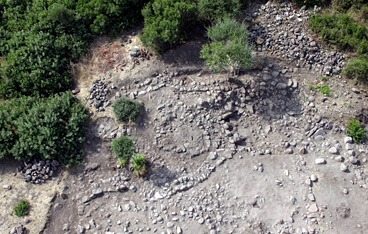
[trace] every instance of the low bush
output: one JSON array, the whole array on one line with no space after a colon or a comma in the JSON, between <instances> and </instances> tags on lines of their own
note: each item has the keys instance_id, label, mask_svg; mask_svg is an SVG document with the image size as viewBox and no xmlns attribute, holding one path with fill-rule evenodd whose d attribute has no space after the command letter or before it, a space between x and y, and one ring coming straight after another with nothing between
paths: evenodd
<instances>
[{"instance_id":1,"label":"low bush","mask_svg":"<svg viewBox=\"0 0 368 234\"><path fill-rule=\"evenodd\" d=\"M327 42L337 46L340 50L348 50L356 52L360 54L367 53L368 51L368 30L366 26L360 25L352 20L353 19L346 14L338 14L334 15L315 15L310 18L310 22L311 28L321 36L323 40L327 41Z\"/></svg>"},{"instance_id":2,"label":"low bush","mask_svg":"<svg viewBox=\"0 0 368 234\"><path fill-rule=\"evenodd\" d=\"M144 45L153 48L156 52L161 53L166 49L179 41L184 31L184 29L194 18L196 12L196 8L195 4L184 0L155 0L147 4L142 11L145 26L143 30L143 34L141 35L141 39Z\"/></svg>"},{"instance_id":3,"label":"low bush","mask_svg":"<svg viewBox=\"0 0 368 234\"><path fill-rule=\"evenodd\" d=\"M56 159L63 164L75 164L80 162L83 156L81 148L81 144L84 140L84 131L85 121L87 117L84 106L69 92L46 98L25 97L7 100L0 102L0 158L8 157L13 157L18 160L23 160L27 161L35 158L40 159Z\"/></svg>"},{"instance_id":4,"label":"low bush","mask_svg":"<svg viewBox=\"0 0 368 234\"><path fill-rule=\"evenodd\" d=\"M368 55L362 55L357 58L353 59L348 62L344 68L343 73L347 78L353 79L357 79L362 82L364 83L368 83Z\"/></svg>"},{"instance_id":5,"label":"low bush","mask_svg":"<svg viewBox=\"0 0 368 234\"><path fill-rule=\"evenodd\" d=\"M125 166L129 161L135 150L134 140L133 138L129 138L123 135L121 137L112 140L112 144L111 148L115 154L115 155L118 159L120 164L123 166Z\"/></svg>"},{"instance_id":6,"label":"low bush","mask_svg":"<svg viewBox=\"0 0 368 234\"><path fill-rule=\"evenodd\" d=\"M132 159L132 161L131 165L134 170L138 176L143 176L147 171L146 166L146 162L145 155L143 154L135 154Z\"/></svg>"},{"instance_id":7,"label":"low bush","mask_svg":"<svg viewBox=\"0 0 368 234\"><path fill-rule=\"evenodd\" d=\"M28 201L24 199L21 199L20 201L13 206L13 211L16 216L20 217L25 216L29 214L29 207L30 205Z\"/></svg>"},{"instance_id":8,"label":"low bush","mask_svg":"<svg viewBox=\"0 0 368 234\"><path fill-rule=\"evenodd\" d=\"M241 5L241 4L239 0L198 0L197 4L199 17L204 19L206 20L213 21L216 19L227 17L233 17L240 13Z\"/></svg>"},{"instance_id":9,"label":"low bush","mask_svg":"<svg viewBox=\"0 0 368 234\"><path fill-rule=\"evenodd\" d=\"M128 28L134 26L142 18L141 11L144 5L149 0L117 0L113 1L103 0L79 0L76 4L76 11L81 17L85 23L85 25L88 25L92 33L99 35L110 33L115 34L119 33L120 30Z\"/></svg>"},{"instance_id":10,"label":"low bush","mask_svg":"<svg viewBox=\"0 0 368 234\"><path fill-rule=\"evenodd\" d=\"M229 75L237 76L240 68L249 66L252 62L252 54L251 47L248 42L248 33L247 26L243 23L239 23L234 19L228 18L224 18L214 25L208 28L207 34L212 41L208 44L203 45L200 53L201 58L205 59L207 64L216 72L227 71Z\"/></svg>"},{"instance_id":11,"label":"low bush","mask_svg":"<svg viewBox=\"0 0 368 234\"><path fill-rule=\"evenodd\" d=\"M142 104L136 101L131 100L127 98L119 98L114 102L113 106L113 110L116 117L117 121L122 122L132 121L134 122L138 116L139 115Z\"/></svg>"},{"instance_id":12,"label":"low bush","mask_svg":"<svg viewBox=\"0 0 368 234\"><path fill-rule=\"evenodd\" d=\"M320 6L326 6L331 3L331 0L294 0L294 1L299 7L303 6L310 7L314 7L315 5Z\"/></svg>"},{"instance_id":13,"label":"low bush","mask_svg":"<svg viewBox=\"0 0 368 234\"><path fill-rule=\"evenodd\" d=\"M351 119L348 123L347 134L348 136L352 137L353 141L356 142L360 142L364 141L366 135L366 131L361 125L360 121L355 119Z\"/></svg>"},{"instance_id":14,"label":"low bush","mask_svg":"<svg viewBox=\"0 0 368 234\"><path fill-rule=\"evenodd\" d=\"M318 90L323 94L328 96L330 94L331 90L330 86L329 86L325 84L321 85L316 86L317 91Z\"/></svg>"}]
</instances>

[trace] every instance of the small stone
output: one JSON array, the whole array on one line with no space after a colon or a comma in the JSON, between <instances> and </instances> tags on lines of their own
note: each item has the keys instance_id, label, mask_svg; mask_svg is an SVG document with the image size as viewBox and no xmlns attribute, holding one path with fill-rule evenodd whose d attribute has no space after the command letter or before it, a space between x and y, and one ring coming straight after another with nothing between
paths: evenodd
<instances>
[{"instance_id":1,"label":"small stone","mask_svg":"<svg viewBox=\"0 0 368 234\"><path fill-rule=\"evenodd\" d=\"M167 225L168 228L173 228L175 224L172 222L168 222Z\"/></svg>"},{"instance_id":2,"label":"small stone","mask_svg":"<svg viewBox=\"0 0 368 234\"><path fill-rule=\"evenodd\" d=\"M317 177L315 174L312 174L310 177L310 178L312 182L316 182L318 178Z\"/></svg>"},{"instance_id":3,"label":"small stone","mask_svg":"<svg viewBox=\"0 0 368 234\"><path fill-rule=\"evenodd\" d=\"M352 88L352 92L356 93L357 94L361 93L360 92L358 89L354 88Z\"/></svg>"},{"instance_id":4,"label":"small stone","mask_svg":"<svg viewBox=\"0 0 368 234\"><path fill-rule=\"evenodd\" d=\"M59 203L56 203L54 206L54 210L60 210L62 207L63 206Z\"/></svg>"},{"instance_id":5,"label":"small stone","mask_svg":"<svg viewBox=\"0 0 368 234\"><path fill-rule=\"evenodd\" d=\"M350 136L344 138L344 142L345 144L349 143L352 144L353 142L353 141L352 137L348 137Z\"/></svg>"},{"instance_id":6,"label":"small stone","mask_svg":"<svg viewBox=\"0 0 368 234\"><path fill-rule=\"evenodd\" d=\"M335 161L340 162L341 162L345 159L341 156L337 156L336 158L335 156Z\"/></svg>"},{"instance_id":7,"label":"small stone","mask_svg":"<svg viewBox=\"0 0 368 234\"><path fill-rule=\"evenodd\" d=\"M329 153L334 154L338 154L339 152L337 148L336 147L332 147L329 149Z\"/></svg>"},{"instance_id":8,"label":"small stone","mask_svg":"<svg viewBox=\"0 0 368 234\"><path fill-rule=\"evenodd\" d=\"M349 169L348 168L344 163L341 163L340 166L340 170L344 172L345 172Z\"/></svg>"},{"instance_id":9,"label":"small stone","mask_svg":"<svg viewBox=\"0 0 368 234\"><path fill-rule=\"evenodd\" d=\"M10 185L3 185L3 189L10 190L12 189L12 186Z\"/></svg>"},{"instance_id":10,"label":"small stone","mask_svg":"<svg viewBox=\"0 0 368 234\"><path fill-rule=\"evenodd\" d=\"M310 201L315 201L315 197L314 194L310 193L312 194L308 194L308 197Z\"/></svg>"},{"instance_id":11,"label":"small stone","mask_svg":"<svg viewBox=\"0 0 368 234\"><path fill-rule=\"evenodd\" d=\"M324 164L326 164L326 160L322 158L319 158L315 159L315 164L319 165Z\"/></svg>"},{"instance_id":12,"label":"small stone","mask_svg":"<svg viewBox=\"0 0 368 234\"><path fill-rule=\"evenodd\" d=\"M318 208L316 204L313 204L309 206L308 211L312 213L318 212L319 209Z\"/></svg>"}]
</instances>

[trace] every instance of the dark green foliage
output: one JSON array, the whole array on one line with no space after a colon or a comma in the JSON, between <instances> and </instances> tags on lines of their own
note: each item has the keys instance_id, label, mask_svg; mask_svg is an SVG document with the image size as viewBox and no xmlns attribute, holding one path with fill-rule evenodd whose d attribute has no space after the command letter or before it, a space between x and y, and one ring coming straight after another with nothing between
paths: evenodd
<instances>
[{"instance_id":1,"label":"dark green foliage","mask_svg":"<svg viewBox=\"0 0 368 234\"><path fill-rule=\"evenodd\" d=\"M116 117L117 121L122 122L135 121L139 114L142 106L142 104L136 101L131 100L127 98L119 98L114 102L113 106L113 110Z\"/></svg>"},{"instance_id":2,"label":"dark green foliage","mask_svg":"<svg viewBox=\"0 0 368 234\"><path fill-rule=\"evenodd\" d=\"M79 0L76 7L78 14L80 14L86 25L89 25L90 29L92 33L100 35L108 33L112 33L114 34L118 33L121 29L125 29L134 25L140 20L142 16L140 12L147 0L113 0L115 1L107 0Z\"/></svg>"},{"instance_id":3,"label":"dark green foliage","mask_svg":"<svg viewBox=\"0 0 368 234\"><path fill-rule=\"evenodd\" d=\"M0 19L0 56L5 56L8 65L5 69L5 74L1 77L0 88L0 97L10 98L22 95L46 97L56 93L68 90L72 85L70 70L70 60L75 63L79 57L87 51L91 34L117 33L121 30L134 25L142 17L140 13L146 0L80 0L76 1L68 0L14 0L10 1L0 0L0 11L3 15Z\"/></svg>"},{"instance_id":4,"label":"dark green foliage","mask_svg":"<svg viewBox=\"0 0 368 234\"><path fill-rule=\"evenodd\" d=\"M252 56L251 47L248 42L248 33L247 26L243 23L239 23L234 19L226 18L209 28L207 33L212 42L203 46L201 52L201 58L206 59L207 64L216 72L226 71L233 73L233 76L237 76L240 68L249 66L252 61Z\"/></svg>"},{"instance_id":5,"label":"dark green foliage","mask_svg":"<svg viewBox=\"0 0 368 234\"><path fill-rule=\"evenodd\" d=\"M350 60L344 68L343 73L345 76L351 79L357 79L361 81L361 82L368 83L368 55L362 55L357 58Z\"/></svg>"},{"instance_id":6,"label":"dark green foliage","mask_svg":"<svg viewBox=\"0 0 368 234\"><path fill-rule=\"evenodd\" d=\"M361 125L360 121L353 118L348 122L347 135L351 137L353 137L352 138L354 142L360 142L364 141L366 135L366 131Z\"/></svg>"},{"instance_id":7,"label":"dark green foliage","mask_svg":"<svg viewBox=\"0 0 368 234\"><path fill-rule=\"evenodd\" d=\"M345 14L337 14L335 15L315 15L310 18L310 22L311 28L321 36L323 40L335 45L340 49L345 50L350 50L362 54L368 52L368 30L366 26L360 25L353 21L354 20Z\"/></svg>"},{"instance_id":8,"label":"dark green foliage","mask_svg":"<svg viewBox=\"0 0 368 234\"><path fill-rule=\"evenodd\" d=\"M9 80L5 86L8 93L0 95L9 97L22 95L35 96L48 96L54 93L60 92L71 86L71 79L69 75L69 59L65 56L60 56L61 52L63 48L58 48L53 37L47 33L27 34L20 32L13 36L9 43L11 49L7 56L7 67L5 71L5 75Z\"/></svg>"},{"instance_id":9,"label":"dark green foliage","mask_svg":"<svg viewBox=\"0 0 368 234\"><path fill-rule=\"evenodd\" d=\"M11 156L19 160L29 160L34 158L45 159L57 159L63 164L69 164L78 163L82 157L82 153L80 146L84 139L84 127L86 118L85 109L78 99L74 98L70 92L66 92L52 97L42 99L30 97L25 97L3 101L0 105L0 158Z\"/></svg>"},{"instance_id":10,"label":"dark green foliage","mask_svg":"<svg viewBox=\"0 0 368 234\"><path fill-rule=\"evenodd\" d=\"M146 166L146 162L145 155L143 154L135 154L132 159L132 161L131 165L134 170L138 176L143 176L147 171Z\"/></svg>"},{"instance_id":11,"label":"dark green foliage","mask_svg":"<svg viewBox=\"0 0 368 234\"><path fill-rule=\"evenodd\" d=\"M135 146L133 142L134 139L126 137L127 136L122 135L121 137L112 140L112 144L111 148L115 154L115 156L119 159L119 163L123 166L125 166L129 161L135 150Z\"/></svg>"},{"instance_id":12,"label":"dark green foliage","mask_svg":"<svg viewBox=\"0 0 368 234\"><path fill-rule=\"evenodd\" d=\"M25 216L29 214L29 207L30 205L28 201L24 199L21 199L20 201L13 206L13 211L16 216L20 217Z\"/></svg>"},{"instance_id":13,"label":"dark green foliage","mask_svg":"<svg viewBox=\"0 0 368 234\"><path fill-rule=\"evenodd\" d=\"M331 0L294 0L299 7L304 6L308 7L312 7L316 5L319 6L326 6L331 3Z\"/></svg>"},{"instance_id":14,"label":"dark green foliage","mask_svg":"<svg viewBox=\"0 0 368 234\"><path fill-rule=\"evenodd\" d=\"M214 21L215 19L224 18L225 16L232 17L233 17L240 13L241 5L240 1L238 0L198 0L197 6L198 8L198 12L200 17L205 19L206 20Z\"/></svg>"},{"instance_id":15,"label":"dark green foliage","mask_svg":"<svg viewBox=\"0 0 368 234\"><path fill-rule=\"evenodd\" d=\"M145 45L152 48L157 52L163 52L167 47L171 46L180 40L181 35L183 34L184 28L186 26L192 21L197 8L194 4L184 0L155 0L147 4L142 11L145 25L141 39L144 44Z\"/></svg>"},{"instance_id":16,"label":"dark green foliage","mask_svg":"<svg viewBox=\"0 0 368 234\"><path fill-rule=\"evenodd\" d=\"M361 4L365 4L368 2L365 0L333 0L333 6L338 10L341 12L345 12L351 8L355 7L357 9L361 9L359 8L363 5Z\"/></svg>"}]
</instances>

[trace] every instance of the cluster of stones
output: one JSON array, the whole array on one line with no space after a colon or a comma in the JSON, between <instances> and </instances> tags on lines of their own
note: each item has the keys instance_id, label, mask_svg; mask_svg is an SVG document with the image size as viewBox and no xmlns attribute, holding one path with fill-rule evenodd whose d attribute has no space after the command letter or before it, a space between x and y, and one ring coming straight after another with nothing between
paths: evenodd
<instances>
[{"instance_id":1,"label":"cluster of stones","mask_svg":"<svg viewBox=\"0 0 368 234\"><path fill-rule=\"evenodd\" d=\"M12 228L10 232L10 234L24 234L28 233L26 229L23 225L19 224L18 226Z\"/></svg>"},{"instance_id":2,"label":"cluster of stones","mask_svg":"<svg viewBox=\"0 0 368 234\"><path fill-rule=\"evenodd\" d=\"M89 89L90 95L85 99L89 100L88 105L88 106L92 106L93 105L96 109L96 111L104 111L107 106L111 105L111 103L108 99L108 94L110 93L110 89L107 84L111 82L112 81L110 81L106 83L103 81L99 79L98 79L94 81ZM113 85L111 88L114 88Z\"/></svg>"},{"instance_id":3,"label":"cluster of stones","mask_svg":"<svg viewBox=\"0 0 368 234\"><path fill-rule=\"evenodd\" d=\"M139 65L140 64L139 60L140 61L150 60L150 59L152 55L148 50L141 48L138 46L132 46L132 48L130 50L130 54L132 58L132 62L135 64Z\"/></svg>"},{"instance_id":4,"label":"cluster of stones","mask_svg":"<svg viewBox=\"0 0 368 234\"><path fill-rule=\"evenodd\" d=\"M18 167L18 171L23 173L23 177L26 182L30 182L34 184L39 184L43 183L48 179L54 176L58 173L60 169L60 165L58 161L56 160L52 160L46 159L48 160L41 160L39 161L35 160L31 162L24 162L23 166Z\"/></svg>"},{"instance_id":5,"label":"cluster of stones","mask_svg":"<svg viewBox=\"0 0 368 234\"><path fill-rule=\"evenodd\" d=\"M257 21L250 29L250 38L254 43L258 51L269 51L274 54L293 61L299 66L303 66L311 70L317 71L327 75L338 74L342 69L345 64L345 55L339 52L334 51L326 52L309 34L307 27L304 25L308 23L310 12L304 8L297 10L293 8L291 3L284 3L277 5L269 2L261 7L251 15L262 19Z\"/></svg>"}]
</instances>

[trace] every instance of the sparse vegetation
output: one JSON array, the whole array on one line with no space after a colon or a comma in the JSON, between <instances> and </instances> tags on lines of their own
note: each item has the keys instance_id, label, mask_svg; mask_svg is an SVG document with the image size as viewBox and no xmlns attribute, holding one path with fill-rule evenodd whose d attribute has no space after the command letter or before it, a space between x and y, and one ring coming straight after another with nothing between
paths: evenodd
<instances>
[{"instance_id":1,"label":"sparse vegetation","mask_svg":"<svg viewBox=\"0 0 368 234\"><path fill-rule=\"evenodd\" d=\"M354 142L360 142L364 141L366 135L366 131L361 125L360 121L353 118L348 122L347 135L351 137L353 137L352 138Z\"/></svg>"},{"instance_id":2,"label":"sparse vegetation","mask_svg":"<svg viewBox=\"0 0 368 234\"><path fill-rule=\"evenodd\" d=\"M328 96L330 94L331 90L330 86L329 86L325 84L321 85L316 86L317 91L318 90L323 94Z\"/></svg>"},{"instance_id":3,"label":"sparse vegetation","mask_svg":"<svg viewBox=\"0 0 368 234\"><path fill-rule=\"evenodd\" d=\"M16 216L20 217L25 216L29 214L29 207L30 205L28 201L24 199L21 199L20 201L13 206L13 211Z\"/></svg>"},{"instance_id":4,"label":"sparse vegetation","mask_svg":"<svg viewBox=\"0 0 368 234\"><path fill-rule=\"evenodd\" d=\"M235 19L225 18L209 28L207 33L212 42L203 46L201 52L201 58L205 59L207 64L216 72L227 71L229 75L237 76L241 67L246 67L251 65L252 61L252 54L251 47L248 42L248 33L247 26L243 23L238 23Z\"/></svg>"},{"instance_id":5,"label":"sparse vegetation","mask_svg":"<svg viewBox=\"0 0 368 234\"><path fill-rule=\"evenodd\" d=\"M123 135L121 137L112 140L112 144L111 148L115 154L115 155L118 159L120 165L125 166L130 160L135 150L134 139L135 138L130 138Z\"/></svg>"},{"instance_id":6,"label":"sparse vegetation","mask_svg":"<svg viewBox=\"0 0 368 234\"><path fill-rule=\"evenodd\" d=\"M310 24L312 29L320 35L322 39L331 44L335 45L341 50L348 50L356 52L360 54L367 53L368 51L368 30L366 26L360 25L357 23L350 17L346 14L335 14L333 15L323 14L321 15L315 15L310 18Z\"/></svg>"},{"instance_id":7,"label":"sparse vegetation","mask_svg":"<svg viewBox=\"0 0 368 234\"><path fill-rule=\"evenodd\" d=\"M324 76L320 78L322 79L321 80L325 82L326 82L330 79L328 77Z\"/></svg>"},{"instance_id":8,"label":"sparse vegetation","mask_svg":"<svg viewBox=\"0 0 368 234\"><path fill-rule=\"evenodd\" d=\"M350 60L345 67L343 71L343 73L347 78L356 79L357 79L362 82L367 83L368 83L368 55L362 55L357 58Z\"/></svg>"},{"instance_id":9,"label":"sparse vegetation","mask_svg":"<svg viewBox=\"0 0 368 234\"><path fill-rule=\"evenodd\" d=\"M117 121L122 122L126 122L130 121L134 122L138 116L139 115L142 104L136 101L131 100L127 98L119 98L114 102L113 106L113 110L116 117Z\"/></svg>"},{"instance_id":10,"label":"sparse vegetation","mask_svg":"<svg viewBox=\"0 0 368 234\"><path fill-rule=\"evenodd\" d=\"M131 165L135 172L138 176L142 176L147 172L146 165L146 159L144 154L135 154L132 159L132 161Z\"/></svg>"}]
</instances>

